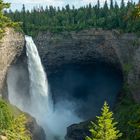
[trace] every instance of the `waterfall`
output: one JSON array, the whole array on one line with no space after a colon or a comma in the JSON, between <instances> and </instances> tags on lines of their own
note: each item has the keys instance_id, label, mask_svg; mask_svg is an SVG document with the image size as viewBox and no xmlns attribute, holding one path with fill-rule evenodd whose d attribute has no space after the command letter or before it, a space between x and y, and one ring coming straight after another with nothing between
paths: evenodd
<instances>
[{"instance_id":1,"label":"waterfall","mask_svg":"<svg viewBox=\"0 0 140 140\"><path fill-rule=\"evenodd\" d=\"M28 59L28 68L29 72L30 86L30 94L32 102L34 107L37 107L37 110L43 109L42 105L45 105L44 111L51 109L48 107L51 106L49 102L51 101L51 97L49 100L49 93L48 82L47 77L43 68L39 54L35 44L34 43L31 37L27 36L25 37L26 41L26 52ZM36 102L36 106L34 106L34 102Z\"/></svg>"},{"instance_id":2,"label":"waterfall","mask_svg":"<svg viewBox=\"0 0 140 140\"><path fill-rule=\"evenodd\" d=\"M26 53L28 60L29 83L29 94L26 94L26 90L24 91L23 83L19 85L18 85L22 78L27 76L26 74L24 75L23 65L21 68L19 66L15 66L11 67L9 71L7 76L8 94L9 99L10 103L11 103L16 106L23 111L28 113L35 118L37 122L44 130L46 134L47 140L57 140L55 139L63 140L66 133L66 128L70 125L77 122L80 122L81 120L80 118L76 116L73 112L73 107L74 109L73 103L70 102L65 100L55 105L55 110L53 110L52 100L50 95L48 83L47 76L43 68L39 54L36 46L34 42L33 41L32 37L26 36L25 35L26 45ZM26 84L26 79L25 82Z\"/></svg>"},{"instance_id":3,"label":"waterfall","mask_svg":"<svg viewBox=\"0 0 140 140\"><path fill-rule=\"evenodd\" d=\"M27 51L26 51L28 59L28 67L31 84L31 91L32 89L31 93L33 97L34 96L38 95L43 96L47 98L48 98L48 83L45 72L44 71L43 66L42 66L40 57L36 47L31 37L27 36L25 37L26 41L26 47Z\"/></svg>"},{"instance_id":4,"label":"waterfall","mask_svg":"<svg viewBox=\"0 0 140 140\"><path fill-rule=\"evenodd\" d=\"M47 134L49 130L48 131L47 121L46 121L50 113L52 113L51 95L49 95L49 88L48 83L47 76L42 65L40 57L36 46L34 42L33 41L32 37L28 36L25 36L26 44L26 53L28 60L28 67L30 83L30 98L31 108L29 113L35 117L37 121L44 129ZM50 135L49 137L51 137Z\"/></svg>"},{"instance_id":5,"label":"waterfall","mask_svg":"<svg viewBox=\"0 0 140 140\"><path fill-rule=\"evenodd\" d=\"M27 93L23 93L18 84L20 81L21 74L22 76L24 72L24 70L23 70L17 66L11 67L7 77L8 93L10 103L11 103L19 108L23 111L28 113L35 118L38 124L44 129L45 133L51 133L47 125L47 121L46 121L48 117L52 112L51 94L50 96L49 93L49 88L48 84L47 75L46 75L43 67L41 61L37 48L34 42L33 41L32 37L28 36L25 36L26 44L26 52L28 65L29 79L29 94L27 97L22 95Z\"/></svg>"}]
</instances>

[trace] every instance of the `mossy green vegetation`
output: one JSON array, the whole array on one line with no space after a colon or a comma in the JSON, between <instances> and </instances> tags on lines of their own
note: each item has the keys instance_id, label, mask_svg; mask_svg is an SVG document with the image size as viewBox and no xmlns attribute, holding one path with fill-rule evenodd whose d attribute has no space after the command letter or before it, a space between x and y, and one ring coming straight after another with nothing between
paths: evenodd
<instances>
[{"instance_id":1,"label":"mossy green vegetation","mask_svg":"<svg viewBox=\"0 0 140 140\"><path fill-rule=\"evenodd\" d=\"M137 49L140 44L140 43L139 39L135 39L132 43L133 47L135 47Z\"/></svg>"},{"instance_id":2,"label":"mossy green vegetation","mask_svg":"<svg viewBox=\"0 0 140 140\"><path fill-rule=\"evenodd\" d=\"M91 134L91 137L88 137L88 136L84 139L89 140L116 140L122 136L122 132L121 134L119 130L118 131L116 127L117 123L114 121L113 114L109 109L109 107L107 103L105 102L103 107L102 110L101 116L98 116L97 119L97 124L96 124L93 122L91 122L90 130Z\"/></svg>"},{"instance_id":3,"label":"mossy green vegetation","mask_svg":"<svg viewBox=\"0 0 140 140\"><path fill-rule=\"evenodd\" d=\"M13 119L12 114L8 106L4 101L0 100L0 130L4 130L9 128L11 126L12 122Z\"/></svg>"},{"instance_id":4,"label":"mossy green vegetation","mask_svg":"<svg viewBox=\"0 0 140 140\"><path fill-rule=\"evenodd\" d=\"M31 135L30 135L29 131L27 131L26 127L27 119L25 115L23 114L19 115L15 117L15 115L13 114L11 109L7 103L1 99L0 100L0 135L5 136L9 140L29 140L31 139Z\"/></svg>"},{"instance_id":5,"label":"mossy green vegetation","mask_svg":"<svg viewBox=\"0 0 140 140\"><path fill-rule=\"evenodd\" d=\"M125 63L123 66L123 72L125 77L128 77L128 75L133 68L133 65L130 63Z\"/></svg>"},{"instance_id":6,"label":"mossy green vegetation","mask_svg":"<svg viewBox=\"0 0 140 140\"><path fill-rule=\"evenodd\" d=\"M2 38L5 32L5 28L8 27L13 27L17 29L15 30L19 30L20 29L19 25L21 25L17 22L13 22L9 17L5 16L3 10L8 9L10 7L10 3L4 3L3 0L0 0L0 40Z\"/></svg>"},{"instance_id":7,"label":"mossy green vegetation","mask_svg":"<svg viewBox=\"0 0 140 140\"><path fill-rule=\"evenodd\" d=\"M140 122L139 124L140 116L140 104L135 102L133 99L132 94L132 92L135 87L134 88L129 86L128 84L124 84L124 87L118 103L114 111L114 115L115 119L119 122L118 125L119 130L123 133L123 134L120 140L139 140L140 136Z\"/></svg>"}]
</instances>

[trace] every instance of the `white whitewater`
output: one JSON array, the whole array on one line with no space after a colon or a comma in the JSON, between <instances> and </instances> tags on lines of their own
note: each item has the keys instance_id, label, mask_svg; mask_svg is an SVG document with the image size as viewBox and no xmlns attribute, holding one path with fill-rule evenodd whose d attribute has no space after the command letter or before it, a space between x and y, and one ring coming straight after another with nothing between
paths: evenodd
<instances>
[{"instance_id":1,"label":"white whitewater","mask_svg":"<svg viewBox=\"0 0 140 140\"><path fill-rule=\"evenodd\" d=\"M28 36L25 36L26 42L26 52L28 59L28 68L29 72L30 86L30 94L33 105L33 107L37 107L36 109L38 110L43 109L42 105L45 105L44 111L46 112L46 110L50 109L51 103L48 103L51 101L49 94L48 82L47 77L43 68L39 54L36 46L33 41L32 37ZM36 104L36 106L34 106L34 101Z\"/></svg>"},{"instance_id":2,"label":"white whitewater","mask_svg":"<svg viewBox=\"0 0 140 140\"><path fill-rule=\"evenodd\" d=\"M31 91L32 89L31 94L34 96L39 95L44 96L48 98L48 83L45 72L44 71L41 61L38 51L35 44L34 43L31 37L27 36L25 37L26 41L26 49L27 49L26 51L28 59L28 66L29 74L31 82L29 83L31 83L30 87L31 85Z\"/></svg>"},{"instance_id":3,"label":"white whitewater","mask_svg":"<svg viewBox=\"0 0 140 140\"><path fill-rule=\"evenodd\" d=\"M22 75L23 77L23 71L17 67L13 67L9 72L7 77L8 93L9 99L12 104L15 105L23 111L28 113L35 118L37 122L44 130L46 134L47 138L47 140L56 140L56 138L60 140L63 140L66 133L66 128L70 125L81 121L82 120L73 113L74 104L67 101L63 101L55 105L55 111L53 111L53 108L51 96L49 90L47 76L42 65L40 57L36 46L34 42L33 41L32 37L26 36L25 35L26 45L26 52L28 60L28 67L29 75L30 87L29 96L31 97L24 97L22 92L20 90L16 90L18 89L18 80L20 80L20 76Z\"/></svg>"}]
</instances>

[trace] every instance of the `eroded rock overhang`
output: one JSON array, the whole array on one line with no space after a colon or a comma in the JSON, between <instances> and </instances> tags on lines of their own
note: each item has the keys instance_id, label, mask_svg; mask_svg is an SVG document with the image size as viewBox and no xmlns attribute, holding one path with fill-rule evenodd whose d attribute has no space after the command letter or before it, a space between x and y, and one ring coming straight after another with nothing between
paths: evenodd
<instances>
[{"instance_id":1,"label":"eroded rock overhang","mask_svg":"<svg viewBox=\"0 0 140 140\"><path fill-rule=\"evenodd\" d=\"M103 62L109 63L121 69L121 59L118 53L120 45L119 39L113 33L113 32L108 31L88 30L86 31L87 30L76 33L77 32L66 32L59 34L55 34L47 32L48 33L40 33L35 39L35 41L37 45L43 62L47 68L50 73L52 70L56 70L56 68L61 66L62 65L72 63L92 63L96 61L97 60Z\"/></svg>"}]
</instances>

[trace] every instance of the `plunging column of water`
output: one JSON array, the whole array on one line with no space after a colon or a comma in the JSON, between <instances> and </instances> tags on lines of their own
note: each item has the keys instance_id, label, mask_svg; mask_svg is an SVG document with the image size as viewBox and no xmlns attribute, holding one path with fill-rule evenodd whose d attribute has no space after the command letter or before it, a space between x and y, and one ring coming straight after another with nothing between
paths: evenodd
<instances>
[{"instance_id":1,"label":"plunging column of water","mask_svg":"<svg viewBox=\"0 0 140 140\"><path fill-rule=\"evenodd\" d=\"M32 93L31 94L35 96L37 95L44 96L48 98L48 83L46 78L46 74L45 73L42 65L41 62L37 49L31 37L27 36L26 37L26 45L28 61L28 66L31 84L31 90L35 90L30 92Z\"/></svg>"},{"instance_id":2,"label":"plunging column of water","mask_svg":"<svg viewBox=\"0 0 140 140\"><path fill-rule=\"evenodd\" d=\"M37 106L38 110L46 109L45 110L46 113L46 110L50 110L51 102L51 98L49 96L49 91L47 77L44 71L39 54L37 50L36 46L33 41L31 37L27 36L25 37L26 41L26 47L27 51L26 51L28 59L28 67L30 79L30 94L33 105L36 109ZM34 101L36 105L35 107L34 105ZM45 104L45 108L44 106Z\"/></svg>"}]
</instances>

